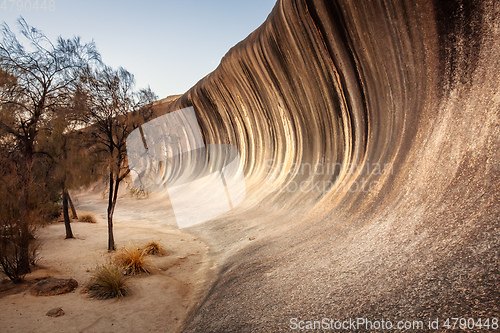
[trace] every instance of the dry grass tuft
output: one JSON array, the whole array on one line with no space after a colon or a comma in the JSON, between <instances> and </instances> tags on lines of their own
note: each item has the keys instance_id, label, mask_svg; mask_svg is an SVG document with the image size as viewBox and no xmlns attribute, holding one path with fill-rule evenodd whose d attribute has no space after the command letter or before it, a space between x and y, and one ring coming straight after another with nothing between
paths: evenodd
<instances>
[{"instance_id":1,"label":"dry grass tuft","mask_svg":"<svg viewBox=\"0 0 500 333\"><path fill-rule=\"evenodd\" d=\"M94 277L87 287L87 291L90 296L102 299L106 299L118 297L123 297L127 295L129 291L126 285L126 278L122 274L120 267L111 263L106 264L98 267Z\"/></svg>"},{"instance_id":2,"label":"dry grass tuft","mask_svg":"<svg viewBox=\"0 0 500 333\"><path fill-rule=\"evenodd\" d=\"M91 223L96 223L95 217L91 214L81 214L79 220L80 222Z\"/></svg>"},{"instance_id":3,"label":"dry grass tuft","mask_svg":"<svg viewBox=\"0 0 500 333\"><path fill-rule=\"evenodd\" d=\"M166 254L165 250L164 250L158 242L152 241L150 242L144 246L143 250L144 254L149 255L154 255L161 256Z\"/></svg>"},{"instance_id":4,"label":"dry grass tuft","mask_svg":"<svg viewBox=\"0 0 500 333\"><path fill-rule=\"evenodd\" d=\"M145 253L140 248L136 247L134 248L126 248L122 249L120 253L119 252L116 258L116 262L124 269L126 275L134 275L142 273L149 273L148 264Z\"/></svg>"}]
</instances>

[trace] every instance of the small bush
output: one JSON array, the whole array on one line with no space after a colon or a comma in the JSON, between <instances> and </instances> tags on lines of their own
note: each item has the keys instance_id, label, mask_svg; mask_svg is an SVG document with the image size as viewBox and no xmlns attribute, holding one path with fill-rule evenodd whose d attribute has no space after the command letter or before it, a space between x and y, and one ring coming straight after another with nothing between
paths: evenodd
<instances>
[{"instance_id":1,"label":"small bush","mask_svg":"<svg viewBox=\"0 0 500 333\"><path fill-rule=\"evenodd\" d=\"M144 199L149 197L149 192L141 189L138 189L134 187L133 187L129 189L129 192L131 196L136 198L139 199Z\"/></svg>"},{"instance_id":2,"label":"small bush","mask_svg":"<svg viewBox=\"0 0 500 333\"><path fill-rule=\"evenodd\" d=\"M38 262L40 259L39 251L40 243L38 240L34 240L30 243L29 247L30 257L30 265L35 266L36 266Z\"/></svg>"},{"instance_id":3,"label":"small bush","mask_svg":"<svg viewBox=\"0 0 500 333\"><path fill-rule=\"evenodd\" d=\"M39 214L39 218L43 221L42 224L51 223L49 222L54 221L56 220L62 215L62 211L59 206L56 202L48 202L40 209Z\"/></svg>"},{"instance_id":4,"label":"small bush","mask_svg":"<svg viewBox=\"0 0 500 333\"><path fill-rule=\"evenodd\" d=\"M22 282L27 272L22 270L21 251L18 239L13 239L1 238L0 255L0 264L1 270L9 279L15 283Z\"/></svg>"},{"instance_id":5,"label":"small bush","mask_svg":"<svg viewBox=\"0 0 500 333\"><path fill-rule=\"evenodd\" d=\"M38 255L38 242L34 241L33 231L30 232L28 236L24 237L18 225L5 223L4 225L0 225L0 272L4 273L9 279L15 283L23 282L25 276L30 270L29 265L35 265L39 258ZM26 243L28 248L26 255L29 262L27 270L23 267L23 252L21 247Z\"/></svg>"},{"instance_id":6,"label":"small bush","mask_svg":"<svg viewBox=\"0 0 500 333\"><path fill-rule=\"evenodd\" d=\"M165 252L159 243L157 242L152 241L145 245L142 251L147 255L156 255L161 256L165 254Z\"/></svg>"},{"instance_id":7,"label":"small bush","mask_svg":"<svg viewBox=\"0 0 500 333\"><path fill-rule=\"evenodd\" d=\"M146 257L146 255L140 248L136 247L132 249L128 248L124 248L116 257L116 262L124 268L125 274L129 275L133 275L143 273L149 273Z\"/></svg>"},{"instance_id":8,"label":"small bush","mask_svg":"<svg viewBox=\"0 0 500 333\"><path fill-rule=\"evenodd\" d=\"M126 282L126 278L122 274L120 267L111 263L106 264L98 267L94 277L87 287L88 293L91 297L95 297L101 299L106 299L126 296L129 292Z\"/></svg>"},{"instance_id":9,"label":"small bush","mask_svg":"<svg viewBox=\"0 0 500 333\"><path fill-rule=\"evenodd\" d=\"M90 223L96 223L95 217L91 214L82 214L84 215L80 215L79 221L81 222Z\"/></svg>"}]
</instances>

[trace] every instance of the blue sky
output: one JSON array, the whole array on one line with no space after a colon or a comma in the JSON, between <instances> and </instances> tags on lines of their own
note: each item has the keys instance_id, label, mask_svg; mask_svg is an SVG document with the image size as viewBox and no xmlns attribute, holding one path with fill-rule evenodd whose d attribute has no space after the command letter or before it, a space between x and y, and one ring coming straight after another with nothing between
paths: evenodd
<instances>
[{"instance_id":1,"label":"blue sky","mask_svg":"<svg viewBox=\"0 0 500 333\"><path fill-rule=\"evenodd\" d=\"M32 9L37 1L40 8L45 0L4 0L0 0L0 21L7 23L13 31L18 32L17 19L22 15L29 24L41 30L53 41L60 35L66 38L80 36L83 42L94 40L106 64L115 67L122 66L135 75L138 88L149 84L154 92L161 98L185 92L199 80L216 68L224 55L229 49L247 36L264 22L277 0L184 0L142 1L138 0L106 1L46 0L46 9Z\"/></svg>"}]
</instances>

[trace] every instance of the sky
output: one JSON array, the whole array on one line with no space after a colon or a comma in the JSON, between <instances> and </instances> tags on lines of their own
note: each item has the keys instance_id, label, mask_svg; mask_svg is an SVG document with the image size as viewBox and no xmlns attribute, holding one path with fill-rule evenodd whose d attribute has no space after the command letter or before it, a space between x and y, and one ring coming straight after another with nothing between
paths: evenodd
<instances>
[{"instance_id":1,"label":"sky","mask_svg":"<svg viewBox=\"0 0 500 333\"><path fill-rule=\"evenodd\" d=\"M122 66L135 76L137 87L142 88L149 86L160 98L183 93L216 68L229 49L245 38L265 21L275 4L276 0L134 0L109 1L101 0L0 0L0 22L4 22L20 37L17 20L21 15L28 24L42 31L54 42L59 35L66 39L79 35L84 43L94 40L104 63L115 68ZM37 3L39 8L35 9Z\"/></svg>"}]
</instances>

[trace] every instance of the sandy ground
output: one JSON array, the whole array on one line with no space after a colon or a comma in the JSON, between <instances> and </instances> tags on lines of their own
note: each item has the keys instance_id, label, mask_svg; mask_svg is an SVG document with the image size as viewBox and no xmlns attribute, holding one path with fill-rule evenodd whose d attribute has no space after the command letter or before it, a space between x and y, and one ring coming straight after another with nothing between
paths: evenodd
<instances>
[{"instance_id":1,"label":"sandy ground","mask_svg":"<svg viewBox=\"0 0 500 333\"><path fill-rule=\"evenodd\" d=\"M127 198L119 199L115 216L115 239L118 249L125 246L144 245L150 241L158 241L168 253L162 257L149 257L152 274L130 278L131 295L121 299L103 300L91 299L81 291L91 277L96 265L106 262L111 256L106 250L107 243L106 202L101 195L88 194L77 197L76 203L79 213L92 212L97 220L96 224L77 222L72 223L75 239L64 240L65 231L62 222L39 229L37 236L41 243L38 269L27 276L24 284L15 286L5 280L0 286L0 332L175 332L181 329L183 321L196 303L207 286L216 269L215 265L208 255L208 245L188 232L177 229L167 198L159 196L147 199ZM44 297L31 296L29 288L39 277L52 276L59 278L73 278L79 282L78 288L69 294ZM55 318L45 316L48 310L61 306L66 315Z\"/></svg>"}]
</instances>

